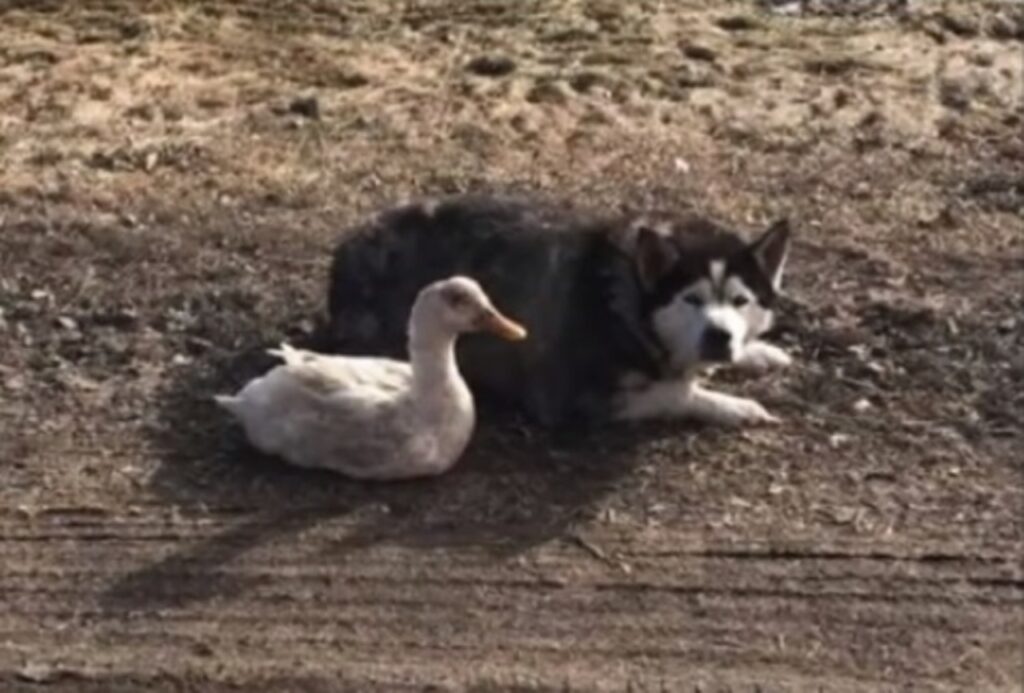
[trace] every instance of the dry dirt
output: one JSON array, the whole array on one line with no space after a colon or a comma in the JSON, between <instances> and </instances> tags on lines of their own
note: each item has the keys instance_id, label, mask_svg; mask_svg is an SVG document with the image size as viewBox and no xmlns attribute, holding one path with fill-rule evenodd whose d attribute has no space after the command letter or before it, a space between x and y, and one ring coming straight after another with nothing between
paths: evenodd
<instances>
[{"instance_id":1,"label":"dry dirt","mask_svg":"<svg viewBox=\"0 0 1024 693\"><path fill-rule=\"evenodd\" d=\"M610 0L0 1L0 690L426 690L841 691L890 689L1020 691L1024 673L1024 439L1024 167L1021 4L1015 2ZM646 203L696 208L748 229L787 213L799 229L779 339L798 356L800 367L782 376L727 380L726 388L754 393L785 418L783 426L732 434L676 424L616 429L587 439L553 438L520 425L484 426L460 468L445 479L383 487L295 471L251 453L208 399L254 373L262 347L310 332L322 309L329 249L347 223L402 198L486 187L554 190L603 208Z\"/></svg>"}]
</instances>

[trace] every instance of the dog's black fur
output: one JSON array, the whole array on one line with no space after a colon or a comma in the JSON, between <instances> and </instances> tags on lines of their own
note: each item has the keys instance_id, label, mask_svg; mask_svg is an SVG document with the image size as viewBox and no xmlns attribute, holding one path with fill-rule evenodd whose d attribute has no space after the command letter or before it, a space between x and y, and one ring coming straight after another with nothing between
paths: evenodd
<instances>
[{"instance_id":1,"label":"dog's black fur","mask_svg":"<svg viewBox=\"0 0 1024 693\"><path fill-rule=\"evenodd\" d=\"M408 315L418 291L428 283L457 273L476 278L499 309L528 328L529 339L513 343L473 334L460 340L457 356L461 371L476 394L495 397L525 410L534 420L549 426L610 418L618 385L624 375L636 372L653 379L668 375L668 358L649 326L648 315L661 303L671 299L685 270L684 262L649 285L637 261L636 240L650 221L629 216L602 218L547 199L472 195L447 199L435 204L410 204L384 212L372 221L345 234L334 255L329 287L329 349L339 353L406 357ZM742 262L745 241L734 233L702 218L658 218L681 258L703 251L732 253ZM774 296L769 285L756 288L769 303Z\"/></svg>"}]
</instances>

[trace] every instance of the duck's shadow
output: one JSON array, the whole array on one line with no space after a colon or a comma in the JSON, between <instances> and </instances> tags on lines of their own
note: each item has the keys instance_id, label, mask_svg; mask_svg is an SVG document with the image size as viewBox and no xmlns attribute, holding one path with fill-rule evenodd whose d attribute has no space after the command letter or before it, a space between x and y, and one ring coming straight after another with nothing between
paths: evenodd
<instances>
[{"instance_id":1,"label":"duck's shadow","mask_svg":"<svg viewBox=\"0 0 1024 693\"><path fill-rule=\"evenodd\" d=\"M237 592L246 581L220 568L236 557L259 545L330 522L339 526L338 559L348 551L382 542L424 548L471 544L502 555L516 553L570 532L573 525L600 511L601 499L630 476L639 442L650 435L649 427L553 435L518 423L508 415L481 403L479 425L469 449L454 471L437 478L397 483L360 483L332 473L296 469L259 454L247 445L238 427L212 402L211 394L232 391L276 363L261 344L233 354L209 355L176 378L160 396L158 421L151 432L162 459L151 483L154 492L184 513L215 514L229 529L198 539L167 558L123 577L104 596L109 608L137 608L179 606ZM292 341L298 346L317 347L318 337Z\"/></svg>"}]
</instances>

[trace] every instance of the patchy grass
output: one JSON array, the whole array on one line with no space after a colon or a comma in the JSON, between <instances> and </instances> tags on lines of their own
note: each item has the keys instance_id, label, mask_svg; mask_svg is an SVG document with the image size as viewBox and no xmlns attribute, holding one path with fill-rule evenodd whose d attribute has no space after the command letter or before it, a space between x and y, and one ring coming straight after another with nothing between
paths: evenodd
<instances>
[{"instance_id":1,"label":"patchy grass","mask_svg":"<svg viewBox=\"0 0 1024 693\"><path fill-rule=\"evenodd\" d=\"M1009 691L1019 679L1021 552L1022 300L1019 277L1024 240L1019 13L1011 3L941 4L900 12L895 3L809 4L813 16L778 16L747 2L389 2L90 2L15 4L0 22L0 466L2 585L17 606L0 617L15 645L0 655L0 680L95 686L349 682L358 690L486 685L594 689L709 684L870 689L895 680ZM788 214L798 227L780 336L801 365L782 379L727 378L729 387L754 392L787 418L782 428L737 434L668 426L609 431L586 440L551 439L527 428L485 426L463 466L437 482L380 488L295 472L253 457L209 404L209 394L238 384L262 365L264 346L310 333L319 315L330 248L343 227L387 203L413 196L511 186L557 192L602 207L652 205L694 208L746 228Z\"/></svg>"}]
</instances>

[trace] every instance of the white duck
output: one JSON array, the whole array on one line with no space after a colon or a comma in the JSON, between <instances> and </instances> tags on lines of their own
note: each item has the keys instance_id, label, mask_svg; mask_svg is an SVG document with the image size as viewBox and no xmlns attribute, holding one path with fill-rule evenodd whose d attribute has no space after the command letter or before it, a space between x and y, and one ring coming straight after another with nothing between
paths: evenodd
<instances>
[{"instance_id":1,"label":"white duck","mask_svg":"<svg viewBox=\"0 0 1024 693\"><path fill-rule=\"evenodd\" d=\"M409 319L409 363L380 358L324 355L292 348L286 344L271 352L286 362L247 384L236 396L215 396L215 400L241 422L251 443L264 453L278 455L298 466L331 469L358 479L393 480L441 474L452 467L464 451L475 426L474 400L456 365L455 343L459 333L486 330L513 341L526 338L526 330L497 311L476 281L457 276L428 285L418 294Z\"/></svg>"}]
</instances>

